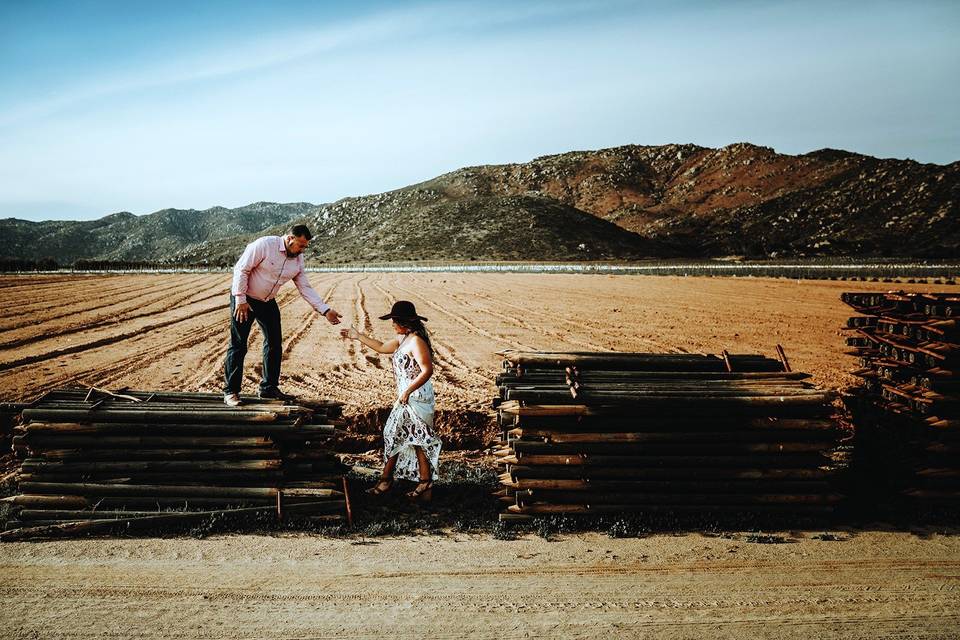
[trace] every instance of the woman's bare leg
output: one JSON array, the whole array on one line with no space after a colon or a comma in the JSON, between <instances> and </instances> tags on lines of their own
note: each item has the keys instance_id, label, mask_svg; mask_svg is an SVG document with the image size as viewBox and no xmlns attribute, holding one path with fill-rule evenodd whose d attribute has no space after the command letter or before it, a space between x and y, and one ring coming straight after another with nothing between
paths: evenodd
<instances>
[{"instance_id":1,"label":"woman's bare leg","mask_svg":"<svg viewBox=\"0 0 960 640\"><path fill-rule=\"evenodd\" d=\"M380 495L389 491L393 483L393 475L397 460L398 455L394 455L386 460L379 479L375 486L365 492L372 495Z\"/></svg>"},{"instance_id":2,"label":"woman's bare leg","mask_svg":"<svg viewBox=\"0 0 960 640\"><path fill-rule=\"evenodd\" d=\"M422 447L416 446L413 448L415 449L418 463L419 479L420 483L424 483L431 480L431 471L429 462L424 452Z\"/></svg>"},{"instance_id":3,"label":"woman's bare leg","mask_svg":"<svg viewBox=\"0 0 960 640\"><path fill-rule=\"evenodd\" d=\"M399 454L397 454L387 459L381 474L380 481L384 483L392 482L394 470L396 465Z\"/></svg>"},{"instance_id":4,"label":"woman's bare leg","mask_svg":"<svg viewBox=\"0 0 960 640\"><path fill-rule=\"evenodd\" d=\"M432 492L432 481L430 464L422 448L415 446L414 448L416 453L418 465L419 482L416 489L406 494L409 498L417 500L430 500Z\"/></svg>"}]
</instances>

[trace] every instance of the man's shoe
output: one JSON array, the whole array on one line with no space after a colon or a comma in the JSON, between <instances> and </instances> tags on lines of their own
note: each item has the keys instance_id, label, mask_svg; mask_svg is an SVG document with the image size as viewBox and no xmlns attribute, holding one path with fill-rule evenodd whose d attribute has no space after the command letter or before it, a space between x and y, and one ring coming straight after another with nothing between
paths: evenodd
<instances>
[{"instance_id":1,"label":"man's shoe","mask_svg":"<svg viewBox=\"0 0 960 640\"><path fill-rule=\"evenodd\" d=\"M278 389L274 389L269 391L259 391L259 398L264 399L275 399L287 402L296 402L297 397L283 392Z\"/></svg>"},{"instance_id":2,"label":"man's shoe","mask_svg":"<svg viewBox=\"0 0 960 640\"><path fill-rule=\"evenodd\" d=\"M224 393L224 402L227 406L232 407L236 407L240 405L241 401L238 393Z\"/></svg>"}]
</instances>

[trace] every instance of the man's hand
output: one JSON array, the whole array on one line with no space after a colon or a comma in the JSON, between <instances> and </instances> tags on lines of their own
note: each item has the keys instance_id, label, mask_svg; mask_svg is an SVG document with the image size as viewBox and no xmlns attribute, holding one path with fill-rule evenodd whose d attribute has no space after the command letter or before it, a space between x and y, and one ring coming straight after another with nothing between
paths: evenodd
<instances>
[{"instance_id":1,"label":"man's hand","mask_svg":"<svg viewBox=\"0 0 960 640\"><path fill-rule=\"evenodd\" d=\"M250 307L248 303L239 303L235 308L234 316L237 321L241 323L245 322L249 316L250 311Z\"/></svg>"},{"instance_id":2,"label":"man's hand","mask_svg":"<svg viewBox=\"0 0 960 640\"><path fill-rule=\"evenodd\" d=\"M335 325L340 324L341 314L331 308L329 309L323 314L330 324Z\"/></svg>"}]
</instances>

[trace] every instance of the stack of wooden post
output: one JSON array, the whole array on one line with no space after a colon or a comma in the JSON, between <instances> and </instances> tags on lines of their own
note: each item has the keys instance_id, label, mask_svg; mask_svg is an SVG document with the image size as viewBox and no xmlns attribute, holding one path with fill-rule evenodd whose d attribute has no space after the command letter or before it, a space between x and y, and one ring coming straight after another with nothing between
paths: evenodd
<instances>
[{"instance_id":1,"label":"stack of wooden post","mask_svg":"<svg viewBox=\"0 0 960 640\"><path fill-rule=\"evenodd\" d=\"M830 513L839 499L831 482L835 473L830 456L839 439L828 394L804 382L808 375L791 371L780 346L777 360L754 355L720 355L617 353L507 353L498 380L500 395L496 402L502 434L499 462L505 466L500 497L508 505L500 520L522 519L541 514L646 512L810 515Z\"/></svg>"},{"instance_id":2,"label":"stack of wooden post","mask_svg":"<svg viewBox=\"0 0 960 640\"><path fill-rule=\"evenodd\" d=\"M62 535L123 528L130 530L208 521L211 516L227 517L261 513L336 520L349 513L342 466L326 445L335 432L341 404L323 401L300 407L246 396L239 408L226 407L220 394L126 391L114 393L91 389L60 389L48 393L22 411L23 425L15 428L12 448L22 461L18 476L19 495L4 499L15 507L13 515L0 539L19 539L33 535Z\"/></svg>"},{"instance_id":3,"label":"stack of wooden post","mask_svg":"<svg viewBox=\"0 0 960 640\"><path fill-rule=\"evenodd\" d=\"M843 293L842 300L861 315L849 318L847 344L861 361L854 373L863 380L862 392L854 396L856 430L855 462L868 487L888 494L876 498L894 508L911 507L918 513L956 513L960 500L960 332L960 294L887 292L883 293Z\"/></svg>"},{"instance_id":4,"label":"stack of wooden post","mask_svg":"<svg viewBox=\"0 0 960 640\"><path fill-rule=\"evenodd\" d=\"M5 403L0 403L0 456L4 456L10 452L14 425L20 414L27 405L20 403Z\"/></svg>"}]
</instances>

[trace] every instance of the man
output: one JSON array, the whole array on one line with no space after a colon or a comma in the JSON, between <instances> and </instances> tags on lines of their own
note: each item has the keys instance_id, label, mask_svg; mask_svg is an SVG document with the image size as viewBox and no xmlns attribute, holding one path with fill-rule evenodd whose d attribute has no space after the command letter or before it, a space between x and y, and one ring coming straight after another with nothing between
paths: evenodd
<instances>
[{"instance_id":1,"label":"man","mask_svg":"<svg viewBox=\"0 0 960 640\"><path fill-rule=\"evenodd\" d=\"M263 334L263 370L258 397L288 400L296 399L278 389L282 353L281 318L276 296L281 286L292 279L304 299L332 325L340 324L341 315L324 302L310 285L306 274L302 252L306 249L312 236L306 225L295 225L283 236L271 236L261 237L248 245L235 266L230 298L231 314L230 345L226 354L224 400L228 406L238 406L248 338L253 321L257 321Z\"/></svg>"}]
</instances>

